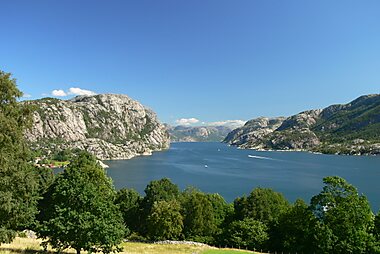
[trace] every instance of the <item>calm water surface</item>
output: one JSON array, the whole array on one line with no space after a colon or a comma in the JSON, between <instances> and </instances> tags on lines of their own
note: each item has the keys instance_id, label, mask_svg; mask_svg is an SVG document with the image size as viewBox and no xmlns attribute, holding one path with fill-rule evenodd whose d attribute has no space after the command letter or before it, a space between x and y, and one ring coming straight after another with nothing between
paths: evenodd
<instances>
[{"instance_id":1,"label":"calm water surface","mask_svg":"<svg viewBox=\"0 0 380 254\"><path fill-rule=\"evenodd\" d=\"M220 193L229 203L237 197L248 193L255 187L268 187L283 193L287 199L293 202L297 198L301 198L308 202L312 196L318 194L322 188L322 178L326 176L337 175L342 177L357 187L360 193L364 193L368 198L374 211L377 212L380 207L380 156L375 157L365 156L345 156L312 154L305 152L269 152L237 149L220 143L174 143L169 150L155 153L151 156L142 156L127 160L105 162L111 167L107 170L108 175L112 178L117 189L126 187L135 189L142 194L147 184L152 180L156 180L165 177L169 178L182 189L189 185L194 186L205 192Z\"/></svg>"}]
</instances>

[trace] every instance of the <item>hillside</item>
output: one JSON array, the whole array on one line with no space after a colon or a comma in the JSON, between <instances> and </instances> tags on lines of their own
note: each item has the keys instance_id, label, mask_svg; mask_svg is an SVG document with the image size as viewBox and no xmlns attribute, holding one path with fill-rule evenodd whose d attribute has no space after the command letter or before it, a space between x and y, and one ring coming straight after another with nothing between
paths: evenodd
<instances>
[{"instance_id":1,"label":"hillside","mask_svg":"<svg viewBox=\"0 0 380 254\"><path fill-rule=\"evenodd\" d=\"M260 118L249 121L243 127L236 129L227 135L224 142L243 148L271 150L305 150L324 153L347 154L380 154L380 94L362 96L347 104L342 104L332 105L323 109L311 110L305 111L287 118L276 118L272 119L264 118Z\"/></svg>"},{"instance_id":2,"label":"hillside","mask_svg":"<svg viewBox=\"0 0 380 254\"><path fill-rule=\"evenodd\" d=\"M138 155L147 155L154 151L165 149L169 147L169 137L166 128L158 121L154 112L146 108L138 102L131 99L125 95L102 94L93 96L79 96L69 100L62 100L51 98L45 98L38 100L24 102L34 105L36 109L33 116L34 122L32 128L26 133L26 137L33 148L49 152L61 150L69 148L77 148L88 151L95 155L100 159L128 159Z\"/></svg>"},{"instance_id":3,"label":"hillside","mask_svg":"<svg viewBox=\"0 0 380 254\"><path fill-rule=\"evenodd\" d=\"M220 142L225 138L228 133L232 131L232 128L225 126L198 126L194 127L186 126L168 126L168 130L170 135L170 140L173 142Z\"/></svg>"}]
</instances>

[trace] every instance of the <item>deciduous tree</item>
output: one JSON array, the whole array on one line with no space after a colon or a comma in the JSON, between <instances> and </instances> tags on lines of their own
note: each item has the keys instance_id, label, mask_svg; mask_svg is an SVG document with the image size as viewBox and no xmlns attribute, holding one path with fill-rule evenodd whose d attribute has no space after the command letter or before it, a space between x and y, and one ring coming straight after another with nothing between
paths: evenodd
<instances>
[{"instance_id":1,"label":"deciduous tree","mask_svg":"<svg viewBox=\"0 0 380 254\"><path fill-rule=\"evenodd\" d=\"M133 189L129 189L123 188L117 192L115 203L119 206L125 225L129 232L126 233L138 232L140 227L141 221L141 214L140 207L142 199L138 192Z\"/></svg>"},{"instance_id":2,"label":"deciduous tree","mask_svg":"<svg viewBox=\"0 0 380 254\"><path fill-rule=\"evenodd\" d=\"M15 79L11 79L11 74L0 71L0 243L5 242L10 242L15 235L15 230L19 229L26 226L32 222L37 211L36 206L38 198L38 183L37 176L32 167L27 161L29 157L29 150L24 139L24 132L31 122L31 108L26 104L21 104L16 101L23 95L17 88Z\"/></svg>"},{"instance_id":3,"label":"deciduous tree","mask_svg":"<svg viewBox=\"0 0 380 254\"><path fill-rule=\"evenodd\" d=\"M78 254L82 250L91 251L100 251L107 253L118 250L117 246L121 243L124 235L124 228L121 214L118 208L114 203L115 193L111 180L106 175L103 169L97 162L96 158L87 153L83 152L58 176L45 194L40 206L41 211L39 216L40 224L38 227L38 236L45 239L45 244L48 243L60 251L70 247L76 249Z\"/></svg>"},{"instance_id":4,"label":"deciduous tree","mask_svg":"<svg viewBox=\"0 0 380 254\"><path fill-rule=\"evenodd\" d=\"M179 203L175 200L166 201L164 200L154 202L152 207L151 212L148 217L148 237L152 240L176 240L180 238L182 234L183 224L183 218L180 212L181 208Z\"/></svg>"},{"instance_id":5,"label":"deciduous tree","mask_svg":"<svg viewBox=\"0 0 380 254\"><path fill-rule=\"evenodd\" d=\"M317 218L331 231L332 235L331 239L333 240L331 253L374 253L375 240L371 232L373 225L374 216L372 212L367 198L363 195L359 195L357 189L342 178L335 176L323 178L325 185L320 193L312 198L311 203L311 208Z\"/></svg>"}]
</instances>

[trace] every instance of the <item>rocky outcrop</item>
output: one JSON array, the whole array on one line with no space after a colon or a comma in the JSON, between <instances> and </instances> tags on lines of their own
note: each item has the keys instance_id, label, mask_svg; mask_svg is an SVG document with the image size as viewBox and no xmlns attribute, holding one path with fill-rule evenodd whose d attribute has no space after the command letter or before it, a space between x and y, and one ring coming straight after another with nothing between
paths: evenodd
<instances>
[{"instance_id":1,"label":"rocky outcrop","mask_svg":"<svg viewBox=\"0 0 380 254\"><path fill-rule=\"evenodd\" d=\"M271 119L262 117L249 121L242 127L234 130L228 134L224 141L230 144L243 148L272 150L303 150L327 153L344 154L380 154L380 94L374 94L362 96L347 104L332 105L323 109L311 110L305 111L287 118L277 118Z\"/></svg>"},{"instance_id":2,"label":"rocky outcrop","mask_svg":"<svg viewBox=\"0 0 380 254\"><path fill-rule=\"evenodd\" d=\"M167 125L168 130L170 135L171 142L218 142L222 141L227 134L233 129L226 126L194 126L196 127L190 126L177 126L173 127Z\"/></svg>"},{"instance_id":3,"label":"rocky outcrop","mask_svg":"<svg viewBox=\"0 0 380 254\"><path fill-rule=\"evenodd\" d=\"M36 109L33 116L34 120L32 128L25 134L27 139L31 144L32 148L39 149L46 151L55 151L70 148L76 148L89 151L100 159L128 159L138 155L148 155L155 151L165 149L169 147L169 137L165 126L159 123L154 112L125 95L102 94L93 96L79 96L69 100L62 100L51 98L46 98L38 100L25 102L34 105Z\"/></svg>"},{"instance_id":4,"label":"rocky outcrop","mask_svg":"<svg viewBox=\"0 0 380 254\"><path fill-rule=\"evenodd\" d=\"M284 117L273 118L261 117L249 121L245 123L245 125L241 127L234 130L228 134L224 140L224 142L228 143L232 145L240 146L241 148L254 147L257 149L261 149L264 148L263 142L265 137L272 133L274 131L282 124L285 119Z\"/></svg>"}]
</instances>

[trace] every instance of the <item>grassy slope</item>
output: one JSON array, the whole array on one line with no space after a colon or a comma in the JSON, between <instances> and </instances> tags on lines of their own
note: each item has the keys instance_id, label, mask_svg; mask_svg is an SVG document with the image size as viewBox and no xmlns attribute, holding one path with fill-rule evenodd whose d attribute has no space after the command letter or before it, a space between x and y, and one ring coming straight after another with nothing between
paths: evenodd
<instances>
[{"instance_id":1,"label":"grassy slope","mask_svg":"<svg viewBox=\"0 0 380 254\"><path fill-rule=\"evenodd\" d=\"M123 243L123 254L244 254L248 253L252 254L255 252L226 249L219 249L211 247L205 246L198 246L166 244L156 244L134 243ZM4 244L0 245L0 254L27 253L33 253L42 252L43 249L40 246L41 241L40 240L25 238L17 238L10 244ZM68 250L64 253L75 253L75 250Z\"/></svg>"}]
</instances>

